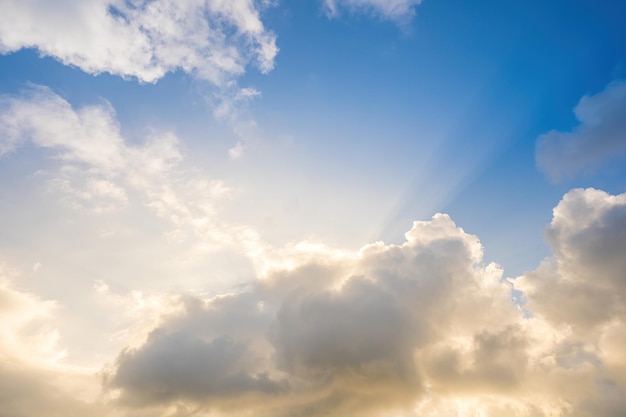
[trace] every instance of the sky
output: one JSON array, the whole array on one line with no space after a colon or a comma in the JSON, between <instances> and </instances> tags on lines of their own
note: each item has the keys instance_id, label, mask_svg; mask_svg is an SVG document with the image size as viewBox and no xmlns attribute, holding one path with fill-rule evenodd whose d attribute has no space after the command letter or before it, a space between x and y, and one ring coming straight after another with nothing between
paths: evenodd
<instances>
[{"instance_id":1,"label":"sky","mask_svg":"<svg viewBox=\"0 0 626 417\"><path fill-rule=\"evenodd\" d=\"M219 417L223 416L506 417L623 417L626 405L626 3L610 0L529 0L524 2L433 0L0 0L0 417Z\"/></svg>"}]
</instances>

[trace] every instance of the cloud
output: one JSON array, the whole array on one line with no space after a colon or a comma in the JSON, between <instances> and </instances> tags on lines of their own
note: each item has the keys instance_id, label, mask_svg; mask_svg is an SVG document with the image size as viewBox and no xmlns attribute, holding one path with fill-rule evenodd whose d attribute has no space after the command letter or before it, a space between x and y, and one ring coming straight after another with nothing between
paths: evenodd
<instances>
[{"instance_id":1,"label":"cloud","mask_svg":"<svg viewBox=\"0 0 626 417\"><path fill-rule=\"evenodd\" d=\"M254 124L254 119L242 118L240 107L261 93L249 87L240 88L235 80L253 66L263 73L271 72L278 51L275 34L265 28L260 14L273 3L267 0L132 0L65 0L52 5L44 0L28 1L7 0L2 3L3 12L0 18L0 53L7 54L26 48L36 48L43 56L51 56L65 64L77 67L90 74L108 73L145 82L154 83L170 72L181 71L218 86L208 96L215 108L216 117L226 119L239 140L228 153L234 159L241 157L252 134L246 124ZM4 153L10 144L0 144L0 154Z\"/></svg>"},{"instance_id":2,"label":"cloud","mask_svg":"<svg viewBox=\"0 0 626 417\"><path fill-rule=\"evenodd\" d=\"M4 151L1 160L5 162L17 153L36 161L31 184L41 194L34 200L22 201L23 212L31 213L26 221L15 213L13 205L5 207L2 215L6 236L18 236L14 251L20 253L12 262L30 269L36 261L45 266L29 279L30 288L55 299L62 305L62 325L73 348L70 356L75 363L91 365L101 362L124 346L132 346L143 341L163 311L168 311L168 291L209 292L232 285L232 281L255 275L252 263L268 265L267 246L252 228L222 219L219 214L231 195L231 189L220 180L211 178L185 162L177 137L171 133L150 131L145 139L131 141L122 135L114 110L105 102L76 108L48 88L35 86L19 94L0 96L0 145ZM207 269L220 264L220 273L207 278ZM97 321L101 327L90 337L84 335L93 333L92 321ZM73 314L74 309L80 309L81 314Z\"/></svg>"},{"instance_id":3,"label":"cloud","mask_svg":"<svg viewBox=\"0 0 626 417\"><path fill-rule=\"evenodd\" d=\"M59 334L49 323L55 307L55 302L41 300L32 294L16 290L11 284L8 277L17 274L4 265L0 265L0 315L3 324L0 334L0 347L4 356L8 356L19 361L28 361L40 364L47 364L56 362L65 356L65 352L57 346Z\"/></svg>"},{"instance_id":4,"label":"cloud","mask_svg":"<svg viewBox=\"0 0 626 417\"><path fill-rule=\"evenodd\" d=\"M625 405L626 383L626 355L623 349L615 349L624 342L626 335L626 284L623 279L626 265L623 254L626 243L626 194L613 196L597 189L575 189L566 194L554 210L554 218L545 233L554 255L547 259L534 271L528 273L516 280L515 285L527 298L526 308L533 314L546 320L554 331L565 332L569 335L556 359L565 368L587 368L594 371L589 377L593 387L587 397L575 403L575 416L617 416Z\"/></svg>"},{"instance_id":5,"label":"cloud","mask_svg":"<svg viewBox=\"0 0 626 417\"><path fill-rule=\"evenodd\" d=\"M247 112L247 105L253 100L261 96L261 92L253 88L240 88L236 82L230 82L213 95L214 103L214 109L213 114L219 120L225 121L229 126L238 139L235 145L228 150L229 159L235 160L241 158L244 154L246 146L249 143L259 139L259 134L256 121Z\"/></svg>"},{"instance_id":6,"label":"cloud","mask_svg":"<svg viewBox=\"0 0 626 417\"><path fill-rule=\"evenodd\" d=\"M124 387L123 402L131 404L169 403L173 400L212 400L217 401L236 395L241 395L250 392L275 393L281 390L281 384L271 380L264 373L253 375L247 373L253 364L246 346L226 337L204 340L198 336L187 333L179 333L163 334L159 331L153 333L139 352L127 351L118 358L118 371L110 382L111 385Z\"/></svg>"},{"instance_id":7,"label":"cloud","mask_svg":"<svg viewBox=\"0 0 626 417\"><path fill-rule=\"evenodd\" d=\"M72 248L96 245L111 256L116 252L120 263L133 252L133 265L123 264L132 269L143 263L154 265L155 253L146 252L148 248L159 253L160 265L171 275L190 265L222 263L233 264L233 254L238 256L235 269L244 270L247 277L253 274L251 263L261 276L276 266L298 262L320 252L331 258L342 251L305 242L278 248L268 245L251 226L224 220L220 215L224 205L233 195L231 187L221 180L208 177L204 172L186 163L179 140L173 133L151 131L143 141L131 140L124 137L113 108L106 102L76 108L48 87L33 86L19 94L0 96L0 158L11 158L13 153L33 151L30 155L39 159L45 168L36 172L35 179L43 179L53 199L44 202L56 209L74 209L68 213L71 220L55 233L62 233ZM121 273L119 267L112 272L107 265L97 264L116 276ZM97 272L97 279L106 279L105 272ZM87 235L97 227L98 236ZM206 257L220 252L220 259ZM205 272L194 270L198 275L205 276ZM56 204L58 198L63 204Z\"/></svg>"},{"instance_id":8,"label":"cloud","mask_svg":"<svg viewBox=\"0 0 626 417\"><path fill-rule=\"evenodd\" d=\"M626 320L626 284L623 278L626 267L623 250L626 246L626 195L612 196L602 191L593 189L575 189L566 194L554 211L554 217L546 232L546 237L555 255L543 263L536 271L527 274L516 284L529 298L528 308L535 314L542 314L554 322L570 325L578 329L589 330L608 324L615 319Z\"/></svg>"},{"instance_id":9,"label":"cloud","mask_svg":"<svg viewBox=\"0 0 626 417\"><path fill-rule=\"evenodd\" d=\"M59 331L55 328L57 303L50 300L44 300L32 294L15 288L11 281L19 276L17 272L0 263L0 354L0 414L21 417L29 417L35 415L65 416L70 415L82 415L103 416L107 415L103 406L98 404L99 387L93 371L69 366L63 362L67 352L59 346Z\"/></svg>"},{"instance_id":10,"label":"cloud","mask_svg":"<svg viewBox=\"0 0 626 417\"><path fill-rule=\"evenodd\" d=\"M42 173L49 177L49 183L52 190L60 191L69 205L77 209L103 213L119 211L132 203L147 207L158 216L170 222L174 228L170 233L174 239L183 239L188 235L212 236L206 232L213 229L215 239L220 242L229 233L218 230L215 217L215 203L228 196L229 190L222 181L206 179L191 170L187 170L180 165L183 157L180 151L178 138L171 133L153 134L140 146L129 145L121 133L114 111L108 103L75 109L65 100L46 87L35 86L18 96L0 96L0 157L16 150L22 145L29 142L37 147L48 150L60 164L59 170Z\"/></svg>"},{"instance_id":11,"label":"cloud","mask_svg":"<svg viewBox=\"0 0 626 417\"><path fill-rule=\"evenodd\" d=\"M420 415L460 415L558 417L618 416L624 405L626 358L621 347L626 339L622 251L626 222L626 195L614 196L592 189L570 191L556 208L547 236L555 254L537 269L509 283L495 264L484 264L479 239L462 231L447 215L436 215L431 221L415 222L402 245L369 244L356 253L328 257L322 250L286 268L273 268L243 292L207 299L186 297L183 310L163 321L144 344L122 352L108 374L108 386L126 407L142 409L168 405L204 412L263 416ZM523 310L513 301L512 287L523 292L527 300Z\"/></svg>"},{"instance_id":12,"label":"cloud","mask_svg":"<svg viewBox=\"0 0 626 417\"><path fill-rule=\"evenodd\" d=\"M243 73L248 65L254 65L263 73L272 70L277 51L275 34L265 29L260 17L261 11L270 4L266 1L242 0L229 1L211 0L158 0L154 1L90 0L67 0L52 4L44 0L24 2L9 0L3 2L3 12L0 18L0 53L10 53L25 48L36 48L41 54L54 57L67 65L77 66L89 74L109 73L126 77L135 77L142 82L155 82L169 72L180 70L219 85Z\"/></svg>"},{"instance_id":13,"label":"cloud","mask_svg":"<svg viewBox=\"0 0 626 417\"><path fill-rule=\"evenodd\" d=\"M623 159L626 155L626 81L616 81L611 83L601 92L597 94L584 96L573 110L579 123L573 130L568 132L552 131L542 135L537 139L536 154L537 167L553 180L558 181L582 172L589 172L598 168L604 163Z\"/></svg>"},{"instance_id":14,"label":"cloud","mask_svg":"<svg viewBox=\"0 0 626 417\"><path fill-rule=\"evenodd\" d=\"M97 379L92 375L85 375L69 371L59 370L39 369L2 361L0 365L0 411L2 415L18 417L28 417L44 415L54 417L78 416L85 415L96 417L110 417L114 415L102 404L97 402L98 392Z\"/></svg>"},{"instance_id":15,"label":"cloud","mask_svg":"<svg viewBox=\"0 0 626 417\"><path fill-rule=\"evenodd\" d=\"M328 15L332 17L339 15L341 9L346 9L352 12L363 12L373 14L385 20L390 20L398 22L405 22L411 19L415 14L415 9L423 0L393 0L389 1L385 0L324 0L324 4Z\"/></svg>"},{"instance_id":16,"label":"cloud","mask_svg":"<svg viewBox=\"0 0 626 417\"><path fill-rule=\"evenodd\" d=\"M481 377L486 390L498 390L504 380L513 385L522 376L525 362L516 363L511 370L506 357L517 350L522 358L526 348L523 331L511 326L523 317L511 298L511 285L501 279L501 271L494 265L482 265L482 249L477 239L456 226L448 216L438 215L430 221L415 223L403 245L372 244L355 254L330 258L321 251L295 266L270 270L261 281L254 282L248 291L208 300L188 299L183 313L172 317L156 329L144 345L121 353L109 375L109 389L118 391L122 402L128 404L128 399L142 399L133 406L150 407L163 402L233 412L233 398L242 398L236 413L247 412L257 415L370 415L381 412L408 410L425 397L432 384L440 381L419 355L430 355L453 338L464 338L477 345L468 352L476 357L474 382Z\"/></svg>"}]
</instances>

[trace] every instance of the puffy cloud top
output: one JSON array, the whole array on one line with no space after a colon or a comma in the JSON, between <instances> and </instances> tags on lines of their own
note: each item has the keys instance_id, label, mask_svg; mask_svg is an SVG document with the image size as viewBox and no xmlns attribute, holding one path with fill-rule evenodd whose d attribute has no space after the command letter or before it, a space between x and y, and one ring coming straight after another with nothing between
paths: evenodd
<instances>
[{"instance_id":1,"label":"puffy cloud top","mask_svg":"<svg viewBox=\"0 0 626 417\"><path fill-rule=\"evenodd\" d=\"M546 237L554 253L554 257L546 261L537 271L528 274L519 282L519 286L529 297L529 307L532 312L544 314L552 320L579 328L586 329L607 324L616 319L622 320L626 319L626 282L624 278L626 269L626 259L623 252L626 247L626 195L611 196L602 191L593 189L577 189L569 192L554 210L554 217L546 233Z\"/></svg>"}]
</instances>

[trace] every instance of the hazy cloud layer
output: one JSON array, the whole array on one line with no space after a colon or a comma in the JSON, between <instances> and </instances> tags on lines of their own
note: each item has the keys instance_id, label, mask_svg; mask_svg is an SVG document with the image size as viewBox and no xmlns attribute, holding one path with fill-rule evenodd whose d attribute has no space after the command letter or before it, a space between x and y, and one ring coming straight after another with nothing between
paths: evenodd
<instances>
[{"instance_id":1,"label":"hazy cloud layer","mask_svg":"<svg viewBox=\"0 0 626 417\"><path fill-rule=\"evenodd\" d=\"M626 81L615 81L607 86L604 91L593 95L584 96L573 110L579 123L571 132L551 131L537 138L536 159L538 167L552 179L557 181L581 172L587 172L598 168L607 161L622 160L626 157Z\"/></svg>"},{"instance_id":2,"label":"hazy cloud layer","mask_svg":"<svg viewBox=\"0 0 626 417\"><path fill-rule=\"evenodd\" d=\"M250 63L263 72L273 69L277 49L274 34L266 30L260 18L260 12L269 5L269 1L237 0L228 1L214 0L187 0L183 1L165 0L150 1L144 0L127 1L119 0L67 0L51 3L45 0L27 1L3 0L0 5L3 12L0 18L0 52L9 53L24 48L35 48L45 55L49 55L68 65L74 65L91 74L106 72L127 77L134 77L145 82L154 82L169 72L181 70L220 85L235 76L241 75Z\"/></svg>"}]
</instances>

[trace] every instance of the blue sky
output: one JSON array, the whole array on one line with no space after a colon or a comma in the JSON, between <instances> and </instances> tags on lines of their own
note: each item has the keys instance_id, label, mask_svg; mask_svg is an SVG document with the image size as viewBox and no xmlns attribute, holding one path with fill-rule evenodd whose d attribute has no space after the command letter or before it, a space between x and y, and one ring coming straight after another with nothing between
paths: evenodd
<instances>
[{"instance_id":1,"label":"blue sky","mask_svg":"<svg viewBox=\"0 0 626 417\"><path fill-rule=\"evenodd\" d=\"M0 351L8 361L0 370L0 386L17 375L14 397L36 398L30 406L7 401L5 414L28 417L52 408L60 415L138 416L295 415L598 416L617 416L624 402L626 358L618 349L626 334L624 273L626 174L626 3L606 0L504 2L447 0L189 1L66 0L53 7L48 2L3 0L0 26L0 302L6 305ZM57 375L58 382L26 388L43 375ZM183 356L192 366L161 368L154 363L181 363ZM562 381L586 380L578 392ZM62 399L78 385L83 391L72 400ZM148 382L157 380L167 392L160 392ZM401 363L401 373L385 367Z\"/></svg>"}]
</instances>

